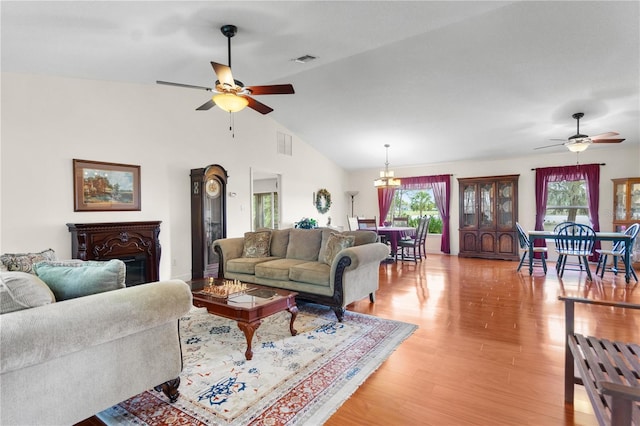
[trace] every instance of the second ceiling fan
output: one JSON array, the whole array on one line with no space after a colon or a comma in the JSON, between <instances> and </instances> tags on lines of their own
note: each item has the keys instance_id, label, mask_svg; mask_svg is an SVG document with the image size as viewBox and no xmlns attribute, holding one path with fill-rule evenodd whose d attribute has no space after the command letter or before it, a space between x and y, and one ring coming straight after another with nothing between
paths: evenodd
<instances>
[{"instance_id":1,"label":"second ceiling fan","mask_svg":"<svg viewBox=\"0 0 640 426\"><path fill-rule=\"evenodd\" d=\"M244 86L242 82L234 79L231 72L231 39L237 32L237 27L233 25L225 25L220 28L222 33L228 40L228 65L212 62L210 62L218 79L214 88L162 81L159 80L155 83L166 85L205 90L211 92L216 93L211 99L195 110L208 110L217 105L222 109L229 112L237 112L247 106L263 114L267 114L273 111L272 108L254 99L249 95L290 94L295 94L292 84L265 85L259 86Z\"/></svg>"},{"instance_id":2,"label":"second ceiling fan","mask_svg":"<svg viewBox=\"0 0 640 426\"><path fill-rule=\"evenodd\" d=\"M565 145L571 152L581 152L587 149L590 144L595 143L620 143L626 139L612 138L613 136L617 136L620 134L616 132L609 132L592 136L580 134L579 123L580 119L584 116L584 113L579 112L572 115L573 118L577 120L577 131L575 135L571 136L567 139L552 139L550 140L566 141L562 143L550 145L534 148L535 150Z\"/></svg>"}]
</instances>

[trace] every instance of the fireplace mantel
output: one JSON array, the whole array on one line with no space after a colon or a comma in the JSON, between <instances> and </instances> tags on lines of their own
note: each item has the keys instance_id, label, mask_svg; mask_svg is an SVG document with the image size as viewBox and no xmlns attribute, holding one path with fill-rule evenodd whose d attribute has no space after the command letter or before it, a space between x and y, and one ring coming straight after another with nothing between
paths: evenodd
<instances>
[{"instance_id":1,"label":"fireplace mantel","mask_svg":"<svg viewBox=\"0 0 640 426\"><path fill-rule=\"evenodd\" d=\"M159 237L161 221L146 221L144 222L76 223L68 223L67 227L71 233L72 253L73 258L84 260L99 260L120 259L124 261L127 266L127 286L135 285L159 280L159 267L161 252Z\"/></svg>"}]
</instances>

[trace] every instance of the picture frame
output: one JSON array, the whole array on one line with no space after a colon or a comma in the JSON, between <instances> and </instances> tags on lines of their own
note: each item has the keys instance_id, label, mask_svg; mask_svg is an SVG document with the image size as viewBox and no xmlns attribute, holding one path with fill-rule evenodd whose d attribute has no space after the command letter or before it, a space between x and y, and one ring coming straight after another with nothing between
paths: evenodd
<instances>
[{"instance_id":1,"label":"picture frame","mask_svg":"<svg viewBox=\"0 0 640 426\"><path fill-rule=\"evenodd\" d=\"M140 173L140 166L115 163L73 159L74 193L74 211L141 211Z\"/></svg>"}]
</instances>

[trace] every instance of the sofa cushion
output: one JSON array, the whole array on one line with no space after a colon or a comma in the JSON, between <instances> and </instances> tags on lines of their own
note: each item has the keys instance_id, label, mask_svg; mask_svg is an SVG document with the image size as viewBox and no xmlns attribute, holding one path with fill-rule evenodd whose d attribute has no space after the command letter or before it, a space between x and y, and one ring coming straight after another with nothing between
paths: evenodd
<instances>
[{"instance_id":1,"label":"sofa cushion","mask_svg":"<svg viewBox=\"0 0 640 426\"><path fill-rule=\"evenodd\" d=\"M259 278L264 278L278 280L289 280L289 269L300 264L307 263L307 261L295 259L277 259L279 260L274 260L257 264L255 268L255 276Z\"/></svg>"},{"instance_id":2,"label":"sofa cushion","mask_svg":"<svg viewBox=\"0 0 640 426\"><path fill-rule=\"evenodd\" d=\"M287 249L289 242L289 236L290 228L280 230L273 230L271 240L271 255L277 257L281 258L285 258L287 254Z\"/></svg>"},{"instance_id":3,"label":"sofa cushion","mask_svg":"<svg viewBox=\"0 0 640 426\"><path fill-rule=\"evenodd\" d=\"M287 253L286 257L290 259L294 259L312 261L317 261L321 245L322 237L322 230L318 229L294 229L290 229L289 242L287 249Z\"/></svg>"},{"instance_id":4,"label":"sofa cushion","mask_svg":"<svg viewBox=\"0 0 640 426\"><path fill-rule=\"evenodd\" d=\"M261 263L272 260L277 259L276 257L252 258L246 258L238 258L232 259L226 262L226 271L236 273L248 274L252 275L255 274L255 266Z\"/></svg>"},{"instance_id":5,"label":"sofa cushion","mask_svg":"<svg viewBox=\"0 0 640 426\"><path fill-rule=\"evenodd\" d=\"M327 243L324 257L321 261L327 264L332 265L334 259L340 251L346 248L353 246L355 241L355 236L350 235L346 235L335 233L331 233Z\"/></svg>"},{"instance_id":6,"label":"sofa cushion","mask_svg":"<svg viewBox=\"0 0 640 426\"><path fill-rule=\"evenodd\" d=\"M55 298L53 293L49 287L38 277L30 273L14 271L0 273L0 314L41 306L55 302Z\"/></svg>"},{"instance_id":7,"label":"sofa cushion","mask_svg":"<svg viewBox=\"0 0 640 426\"><path fill-rule=\"evenodd\" d=\"M247 258L262 258L269 257L270 255L271 231L264 230L266 231L248 232L244 233L244 245L242 257Z\"/></svg>"},{"instance_id":8,"label":"sofa cushion","mask_svg":"<svg viewBox=\"0 0 640 426\"><path fill-rule=\"evenodd\" d=\"M0 261L5 269L8 271L18 271L22 272L33 273L33 264L43 261L51 261L56 260L55 251L52 249L48 249L38 253L12 253L2 254L0 257Z\"/></svg>"},{"instance_id":9,"label":"sofa cushion","mask_svg":"<svg viewBox=\"0 0 640 426\"><path fill-rule=\"evenodd\" d=\"M330 276L331 266L321 262L308 262L293 266L289 269L289 279L292 281L301 282L325 286L328 286L330 282Z\"/></svg>"},{"instance_id":10,"label":"sofa cushion","mask_svg":"<svg viewBox=\"0 0 640 426\"><path fill-rule=\"evenodd\" d=\"M57 261L46 261L35 264L33 268L36 274L50 287L58 301L70 299L113 290L125 287L126 268L123 261L116 259L106 261L83 261L79 260Z\"/></svg>"}]
</instances>

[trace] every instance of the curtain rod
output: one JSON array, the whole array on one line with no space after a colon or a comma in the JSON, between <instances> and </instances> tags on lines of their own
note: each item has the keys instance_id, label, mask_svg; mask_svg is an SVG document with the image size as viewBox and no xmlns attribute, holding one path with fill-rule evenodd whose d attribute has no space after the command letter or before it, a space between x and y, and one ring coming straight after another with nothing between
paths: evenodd
<instances>
[{"instance_id":1,"label":"curtain rod","mask_svg":"<svg viewBox=\"0 0 640 426\"><path fill-rule=\"evenodd\" d=\"M599 165L604 166L607 164L605 163L593 163ZM532 168L531 171L535 171L538 169L536 168ZM568 167L566 166L557 166L560 167Z\"/></svg>"}]
</instances>

